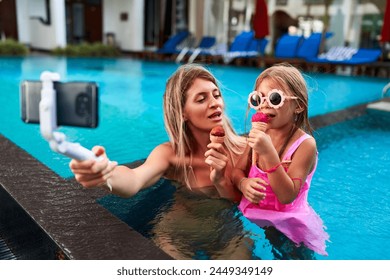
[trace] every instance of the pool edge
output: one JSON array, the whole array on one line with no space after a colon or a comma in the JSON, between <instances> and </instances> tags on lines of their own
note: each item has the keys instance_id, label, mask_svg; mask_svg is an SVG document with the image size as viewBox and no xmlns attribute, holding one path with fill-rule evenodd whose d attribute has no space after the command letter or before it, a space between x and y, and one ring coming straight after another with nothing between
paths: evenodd
<instances>
[{"instance_id":1,"label":"pool edge","mask_svg":"<svg viewBox=\"0 0 390 280\"><path fill-rule=\"evenodd\" d=\"M151 260L170 259L172 258L147 239L114 216L96 202L97 198L106 195L101 189L91 190L85 190L73 180L65 180L0 134L0 149L1 153L0 160L0 187L5 191L18 203L21 208L35 223L53 242L49 247L53 248L57 246L67 259L82 259L86 260L96 259L117 260L121 259L136 260ZM2 209L2 215L7 216L6 209ZM48 254L48 259L53 259L53 254ZM21 223L20 227L25 226Z\"/></svg>"}]
</instances>

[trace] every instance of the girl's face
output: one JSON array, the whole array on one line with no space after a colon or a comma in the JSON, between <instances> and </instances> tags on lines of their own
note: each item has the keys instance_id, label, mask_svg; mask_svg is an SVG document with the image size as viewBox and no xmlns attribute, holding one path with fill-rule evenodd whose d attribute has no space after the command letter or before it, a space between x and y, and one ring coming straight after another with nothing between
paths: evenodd
<instances>
[{"instance_id":1,"label":"girl's face","mask_svg":"<svg viewBox=\"0 0 390 280\"><path fill-rule=\"evenodd\" d=\"M217 86L210 81L198 78L194 80L192 86L188 90L186 94L186 101L183 110L183 116L185 119L189 128L203 130L209 132L215 125L222 125L222 116L224 108L224 103L220 92Z\"/></svg>"},{"instance_id":2,"label":"girl's face","mask_svg":"<svg viewBox=\"0 0 390 280\"><path fill-rule=\"evenodd\" d=\"M279 91L283 96L283 93L285 97L283 104L278 108L274 108L279 106L273 106L269 104L267 98L263 102L260 107L260 111L264 113L269 116L270 124L274 127L282 126L289 123L293 123L295 113L297 109L297 104L296 100L290 98L295 98L291 92L285 90L276 83L269 79L266 79L261 82L256 91L263 96L267 96L270 91L275 89Z\"/></svg>"}]
</instances>

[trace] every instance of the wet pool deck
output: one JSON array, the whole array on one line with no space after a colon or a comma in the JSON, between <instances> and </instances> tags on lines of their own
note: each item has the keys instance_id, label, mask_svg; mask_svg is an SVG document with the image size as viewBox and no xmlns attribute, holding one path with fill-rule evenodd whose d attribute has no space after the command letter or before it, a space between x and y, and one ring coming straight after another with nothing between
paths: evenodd
<instances>
[{"instance_id":1,"label":"wet pool deck","mask_svg":"<svg viewBox=\"0 0 390 280\"><path fill-rule=\"evenodd\" d=\"M9 247L3 250L19 259L105 259L118 260L122 259L143 260L171 259L171 257L155 246L153 242L145 238L98 204L96 200L107 193L100 189L86 190L73 180L66 180L61 177L3 136L0 135L0 243ZM315 129L359 116L366 113L366 105L359 105L344 111L340 111L322 116L311 118L311 123Z\"/></svg>"},{"instance_id":2,"label":"wet pool deck","mask_svg":"<svg viewBox=\"0 0 390 280\"><path fill-rule=\"evenodd\" d=\"M18 259L110 259L114 260L123 259L141 260L172 259L150 241L115 217L107 210L97 204L96 199L106 194L102 189L86 190L73 180L65 180L0 134L0 186L0 236L11 249Z\"/></svg>"}]
</instances>

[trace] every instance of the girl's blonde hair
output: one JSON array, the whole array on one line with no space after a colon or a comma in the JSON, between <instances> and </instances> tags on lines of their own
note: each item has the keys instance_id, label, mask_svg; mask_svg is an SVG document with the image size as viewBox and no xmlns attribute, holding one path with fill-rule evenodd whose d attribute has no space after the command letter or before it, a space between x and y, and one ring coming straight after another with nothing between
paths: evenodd
<instances>
[{"instance_id":1,"label":"girl's blonde hair","mask_svg":"<svg viewBox=\"0 0 390 280\"><path fill-rule=\"evenodd\" d=\"M294 96L298 97L297 101L299 106L304 110L300 113L296 114L295 122L295 126L302 129L306 132L312 135L313 130L310 124L308 114L308 92L306 82L303 76L299 70L291 65L287 63L281 63L266 69L260 74L256 80L255 85L255 89L257 89L261 82L266 79L269 79L281 87L283 91L287 92L291 92Z\"/></svg>"},{"instance_id":2,"label":"girl's blonde hair","mask_svg":"<svg viewBox=\"0 0 390 280\"><path fill-rule=\"evenodd\" d=\"M183 174L183 179L186 185L190 188L188 177L188 172L185 159L187 156L191 158L193 153L196 148L190 131L187 127L183 115L183 111L187 98L187 92L197 78L203 79L211 82L215 84L220 91L220 88L216 79L207 69L200 65L194 64L187 64L179 67L175 73L168 79L164 95L164 121L166 130L169 136L170 142L179 161L179 165L177 166L179 173ZM245 144L245 140L237 135L225 114L222 114L223 122L223 126L225 130L225 145L229 153L231 162L235 165L235 161L236 155L242 154Z\"/></svg>"}]
</instances>

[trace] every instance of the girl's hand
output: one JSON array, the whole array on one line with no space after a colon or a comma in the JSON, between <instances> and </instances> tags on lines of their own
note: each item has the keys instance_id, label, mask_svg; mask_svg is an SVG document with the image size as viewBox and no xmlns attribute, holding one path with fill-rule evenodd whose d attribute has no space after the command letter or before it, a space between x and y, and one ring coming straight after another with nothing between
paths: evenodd
<instances>
[{"instance_id":1,"label":"girl's hand","mask_svg":"<svg viewBox=\"0 0 390 280\"><path fill-rule=\"evenodd\" d=\"M219 183L225 176L225 171L229 160L226 151L221 143L211 143L207 146L209 150L206 151L205 156L205 163L209 165L211 170L210 175L210 180L215 184Z\"/></svg>"},{"instance_id":2,"label":"girl's hand","mask_svg":"<svg viewBox=\"0 0 390 280\"><path fill-rule=\"evenodd\" d=\"M274 149L273 146L270 136L268 135L264 132L258 129L254 128L252 129L251 129L249 134L248 137L248 143L251 148L256 152L259 154L264 154L268 152L272 149Z\"/></svg>"},{"instance_id":3,"label":"girl's hand","mask_svg":"<svg viewBox=\"0 0 390 280\"><path fill-rule=\"evenodd\" d=\"M247 200L255 204L259 203L260 201L264 199L266 195L264 191L265 191L265 187L263 186L267 183L265 181L259 178L243 178L239 186L240 190Z\"/></svg>"},{"instance_id":4,"label":"girl's hand","mask_svg":"<svg viewBox=\"0 0 390 280\"><path fill-rule=\"evenodd\" d=\"M87 188L92 187L100 186L106 184L107 180L111 177L114 169L117 165L117 162L111 162L107 157L104 147L99 146L95 146L92 150L96 156L101 158L98 160L91 160L79 161L72 159L69 165L70 169L75 175L75 179L83 186Z\"/></svg>"}]
</instances>

